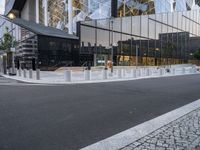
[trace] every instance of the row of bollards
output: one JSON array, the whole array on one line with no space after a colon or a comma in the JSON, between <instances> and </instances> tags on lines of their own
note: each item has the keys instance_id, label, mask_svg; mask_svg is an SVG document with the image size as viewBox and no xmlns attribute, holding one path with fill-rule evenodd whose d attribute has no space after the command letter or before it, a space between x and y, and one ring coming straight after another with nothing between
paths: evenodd
<instances>
[{"instance_id":1,"label":"row of bollards","mask_svg":"<svg viewBox=\"0 0 200 150\"><path fill-rule=\"evenodd\" d=\"M143 68L139 68L137 69L132 69L130 70L131 74L129 77L132 78L138 78L148 76L152 76L155 69L149 68L145 69ZM121 79L126 78L126 73L128 72L124 69L119 69L114 73L116 73L117 79ZM70 70L65 70L64 75L64 81L67 82L72 82L72 71ZM101 72L102 76L101 74L103 80L105 80L109 78L110 76L113 77L113 73L108 73L110 72L106 69L103 69ZM85 81L89 81L92 80L92 71L90 70L84 70L84 79ZM165 75L166 72L164 68L160 68L159 71L159 75L161 76ZM173 69L173 73L175 76L176 72L175 69Z\"/></svg>"},{"instance_id":2,"label":"row of bollards","mask_svg":"<svg viewBox=\"0 0 200 150\"><path fill-rule=\"evenodd\" d=\"M97 73L95 73L90 70L84 70L83 74L82 75L78 77L85 81L98 80L117 79L137 78L150 77L152 76L157 77L175 75L194 74L198 72L198 68L194 66L190 67L174 68L173 67L169 68L144 68L125 69L123 68L117 69L112 72L110 70L106 69L104 69L100 71ZM15 69L15 76L17 73L17 76L28 79L33 79L40 80L40 71L38 68L35 72L31 69L27 70L28 69L23 69L19 68L21 69ZM77 76L72 70L65 70L64 75L64 81L67 82L72 82L74 77ZM13 75L13 70L9 69L6 69L7 73ZM73 80L76 81L76 79Z\"/></svg>"},{"instance_id":3,"label":"row of bollards","mask_svg":"<svg viewBox=\"0 0 200 150\"><path fill-rule=\"evenodd\" d=\"M23 69L19 68L17 71L17 76L25 78L33 79L33 74L35 71L36 80L40 80L40 69L36 69L36 71L31 70L33 69L26 70L28 69Z\"/></svg>"},{"instance_id":4,"label":"row of bollards","mask_svg":"<svg viewBox=\"0 0 200 150\"><path fill-rule=\"evenodd\" d=\"M175 68L168 68L170 69L162 68L145 68L127 69L119 69L114 72L116 73L111 73L106 69L104 69L101 71L102 77L101 79L105 80L109 78L112 79L113 76L116 79L134 78L148 77L151 76L158 76L175 75L183 75L189 73L187 74L193 73L197 73L197 68L195 67L188 68L187 71L185 67L184 67L180 69L182 70ZM90 70L84 70L84 80L87 81L92 80L92 71ZM65 73L65 81L67 82L71 82L72 80L72 71L68 70L66 70ZM127 72L131 72L128 75L127 77Z\"/></svg>"},{"instance_id":5,"label":"row of bollards","mask_svg":"<svg viewBox=\"0 0 200 150\"><path fill-rule=\"evenodd\" d=\"M120 79L129 78L127 77L134 78L136 78L147 77L155 75L158 76L173 75L191 73L196 73L197 71L198 70L194 67L190 67L188 71L186 71L186 68L181 68L181 71L180 68L178 73L178 70L175 68L166 69L164 68L140 68L125 70L127 69L119 69L115 71L115 78ZM33 79L33 70L31 69L27 70L27 69L20 70L22 69L18 69L17 74L17 75L21 77L22 76L25 78ZM114 77L114 73L110 73L107 69L103 69L101 72L102 76L101 74L102 78L100 79L106 80L106 79ZM64 75L64 81L67 82L72 82L72 71L70 70L65 70ZM92 80L92 71L90 70L84 70L84 79L85 81L89 81ZM40 71L38 68L36 71L36 80L40 80ZM127 76L127 72L130 72L128 77ZM156 75L155 73L156 71ZM28 76L27 74L28 72Z\"/></svg>"}]
</instances>

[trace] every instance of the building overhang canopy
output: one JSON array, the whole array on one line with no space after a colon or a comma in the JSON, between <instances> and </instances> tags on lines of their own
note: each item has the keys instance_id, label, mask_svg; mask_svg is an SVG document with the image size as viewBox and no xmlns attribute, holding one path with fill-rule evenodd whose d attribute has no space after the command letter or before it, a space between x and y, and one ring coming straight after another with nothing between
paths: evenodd
<instances>
[{"instance_id":1,"label":"building overhang canopy","mask_svg":"<svg viewBox=\"0 0 200 150\"><path fill-rule=\"evenodd\" d=\"M35 23L36 22L31 21L27 21L19 18L16 18L10 21L14 22L13 23L34 33L38 35L48 36L52 37L68 39L77 40L80 38L74 35L68 34L67 32L51 27L47 27L43 25Z\"/></svg>"}]
</instances>

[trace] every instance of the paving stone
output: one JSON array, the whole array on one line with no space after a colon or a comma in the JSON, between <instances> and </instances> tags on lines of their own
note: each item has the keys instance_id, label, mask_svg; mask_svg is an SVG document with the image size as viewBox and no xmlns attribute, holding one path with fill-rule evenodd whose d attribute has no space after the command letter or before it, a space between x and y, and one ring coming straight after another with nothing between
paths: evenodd
<instances>
[{"instance_id":1,"label":"paving stone","mask_svg":"<svg viewBox=\"0 0 200 150\"><path fill-rule=\"evenodd\" d=\"M131 149L138 150L188 150L200 150L200 109L198 109L166 125L161 128L142 138L123 148L121 149L124 150L133 150Z\"/></svg>"}]
</instances>

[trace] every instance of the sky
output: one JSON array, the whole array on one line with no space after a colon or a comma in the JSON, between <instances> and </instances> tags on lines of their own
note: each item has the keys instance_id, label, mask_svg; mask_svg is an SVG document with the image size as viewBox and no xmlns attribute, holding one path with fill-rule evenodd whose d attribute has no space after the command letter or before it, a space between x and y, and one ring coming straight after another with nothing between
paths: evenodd
<instances>
[{"instance_id":1,"label":"sky","mask_svg":"<svg viewBox=\"0 0 200 150\"><path fill-rule=\"evenodd\" d=\"M0 0L0 14L3 14L4 12L5 0Z\"/></svg>"}]
</instances>

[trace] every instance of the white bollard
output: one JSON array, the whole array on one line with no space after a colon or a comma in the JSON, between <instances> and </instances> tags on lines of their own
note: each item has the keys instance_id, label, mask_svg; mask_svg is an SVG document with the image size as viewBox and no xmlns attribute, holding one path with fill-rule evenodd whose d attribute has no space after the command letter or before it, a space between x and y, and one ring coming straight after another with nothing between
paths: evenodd
<instances>
[{"instance_id":1,"label":"white bollard","mask_svg":"<svg viewBox=\"0 0 200 150\"><path fill-rule=\"evenodd\" d=\"M136 78L137 76L137 71L138 70L134 69L132 71L133 78Z\"/></svg>"},{"instance_id":2,"label":"white bollard","mask_svg":"<svg viewBox=\"0 0 200 150\"><path fill-rule=\"evenodd\" d=\"M142 75L142 69L138 69L138 77L141 77Z\"/></svg>"},{"instance_id":3,"label":"white bollard","mask_svg":"<svg viewBox=\"0 0 200 150\"><path fill-rule=\"evenodd\" d=\"M122 69L122 74L123 72L122 77L125 78L126 78L126 69Z\"/></svg>"},{"instance_id":4,"label":"white bollard","mask_svg":"<svg viewBox=\"0 0 200 150\"><path fill-rule=\"evenodd\" d=\"M29 78L32 79L33 77L33 70L31 69L29 69Z\"/></svg>"},{"instance_id":5,"label":"white bollard","mask_svg":"<svg viewBox=\"0 0 200 150\"><path fill-rule=\"evenodd\" d=\"M194 68L192 66L191 70L191 73L194 73Z\"/></svg>"},{"instance_id":6,"label":"white bollard","mask_svg":"<svg viewBox=\"0 0 200 150\"><path fill-rule=\"evenodd\" d=\"M91 70L86 70L84 71L85 79L86 80L91 80Z\"/></svg>"},{"instance_id":7,"label":"white bollard","mask_svg":"<svg viewBox=\"0 0 200 150\"><path fill-rule=\"evenodd\" d=\"M20 70L16 69L16 76L19 76L19 71Z\"/></svg>"},{"instance_id":8,"label":"white bollard","mask_svg":"<svg viewBox=\"0 0 200 150\"><path fill-rule=\"evenodd\" d=\"M166 73L166 69L164 68L162 70L164 76Z\"/></svg>"},{"instance_id":9,"label":"white bollard","mask_svg":"<svg viewBox=\"0 0 200 150\"><path fill-rule=\"evenodd\" d=\"M127 73L126 69L123 69L123 76L121 77L126 78L126 71Z\"/></svg>"},{"instance_id":10,"label":"white bollard","mask_svg":"<svg viewBox=\"0 0 200 150\"><path fill-rule=\"evenodd\" d=\"M143 75L144 69L142 68L140 69L139 70L139 76L142 77Z\"/></svg>"},{"instance_id":11,"label":"white bollard","mask_svg":"<svg viewBox=\"0 0 200 150\"><path fill-rule=\"evenodd\" d=\"M109 79L108 78L108 70L107 69L103 69L102 72L103 80Z\"/></svg>"},{"instance_id":12,"label":"white bollard","mask_svg":"<svg viewBox=\"0 0 200 150\"><path fill-rule=\"evenodd\" d=\"M146 76L150 76L150 69L148 67L146 70Z\"/></svg>"},{"instance_id":13,"label":"white bollard","mask_svg":"<svg viewBox=\"0 0 200 150\"><path fill-rule=\"evenodd\" d=\"M25 69L23 69L23 77L26 78L26 74L27 70Z\"/></svg>"},{"instance_id":14,"label":"white bollard","mask_svg":"<svg viewBox=\"0 0 200 150\"><path fill-rule=\"evenodd\" d=\"M146 76L146 68L144 68L140 71L142 71L142 75L140 76Z\"/></svg>"},{"instance_id":15,"label":"white bollard","mask_svg":"<svg viewBox=\"0 0 200 150\"><path fill-rule=\"evenodd\" d=\"M20 67L17 71L17 76L21 77L21 69Z\"/></svg>"},{"instance_id":16,"label":"white bollard","mask_svg":"<svg viewBox=\"0 0 200 150\"><path fill-rule=\"evenodd\" d=\"M152 74L152 68L149 68L149 76L153 75Z\"/></svg>"},{"instance_id":17,"label":"white bollard","mask_svg":"<svg viewBox=\"0 0 200 150\"><path fill-rule=\"evenodd\" d=\"M122 77L122 69L119 69L118 72L118 78L121 79Z\"/></svg>"},{"instance_id":18,"label":"white bollard","mask_svg":"<svg viewBox=\"0 0 200 150\"><path fill-rule=\"evenodd\" d=\"M8 71L8 75L11 75L12 71L12 68L9 68Z\"/></svg>"},{"instance_id":19,"label":"white bollard","mask_svg":"<svg viewBox=\"0 0 200 150\"><path fill-rule=\"evenodd\" d=\"M65 70L64 74L64 78L66 82L71 82L72 80L72 71L70 70Z\"/></svg>"},{"instance_id":20,"label":"white bollard","mask_svg":"<svg viewBox=\"0 0 200 150\"><path fill-rule=\"evenodd\" d=\"M175 75L176 75L176 68L172 68L172 74Z\"/></svg>"},{"instance_id":21,"label":"white bollard","mask_svg":"<svg viewBox=\"0 0 200 150\"><path fill-rule=\"evenodd\" d=\"M20 67L18 71L19 77L23 76L22 75L22 69Z\"/></svg>"},{"instance_id":22,"label":"white bollard","mask_svg":"<svg viewBox=\"0 0 200 150\"><path fill-rule=\"evenodd\" d=\"M182 70L182 74L185 74L185 68L183 66Z\"/></svg>"},{"instance_id":23,"label":"white bollard","mask_svg":"<svg viewBox=\"0 0 200 150\"><path fill-rule=\"evenodd\" d=\"M162 76L162 68L160 68L159 71L160 76Z\"/></svg>"},{"instance_id":24,"label":"white bollard","mask_svg":"<svg viewBox=\"0 0 200 150\"><path fill-rule=\"evenodd\" d=\"M160 68L160 75L163 76L164 75L165 69L164 68Z\"/></svg>"},{"instance_id":25,"label":"white bollard","mask_svg":"<svg viewBox=\"0 0 200 150\"><path fill-rule=\"evenodd\" d=\"M40 80L40 69L36 69L36 80Z\"/></svg>"},{"instance_id":26,"label":"white bollard","mask_svg":"<svg viewBox=\"0 0 200 150\"><path fill-rule=\"evenodd\" d=\"M192 68L189 68L189 73L192 73Z\"/></svg>"},{"instance_id":27,"label":"white bollard","mask_svg":"<svg viewBox=\"0 0 200 150\"><path fill-rule=\"evenodd\" d=\"M150 70L150 76L154 75L153 74L153 68L148 69Z\"/></svg>"},{"instance_id":28,"label":"white bollard","mask_svg":"<svg viewBox=\"0 0 200 150\"><path fill-rule=\"evenodd\" d=\"M194 73L197 73L197 69L198 68L194 67Z\"/></svg>"}]
</instances>

